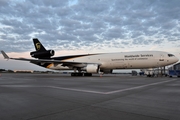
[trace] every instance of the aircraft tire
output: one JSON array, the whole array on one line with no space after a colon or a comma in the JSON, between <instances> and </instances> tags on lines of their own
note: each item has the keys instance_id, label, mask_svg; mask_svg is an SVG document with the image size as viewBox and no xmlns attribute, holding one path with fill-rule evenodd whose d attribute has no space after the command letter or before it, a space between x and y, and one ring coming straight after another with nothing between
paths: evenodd
<instances>
[{"instance_id":1,"label":"aircraft tire","mask_svg":"<svg viewBox=\"0 0 180 120\"><path fill-rule=\"evenodd\" d=\"M84 76L92 76L92 73L84 73Z\"/></svg>"},{"instance_id":2,"label":"aircraft tire","mask_svg":"<svg viewBox=\"0 0 180 120\"><path fill-rule=\"evenodd\" d=\"M151 75L147 75L147 77L151 77Z\"/></svg>"},{"instance_id":3,"label":"aircraft tire","mask_svg":"<svg viewBox=\"0 0 180 120\"><path fill-rule=\"evenodd\" d=\"M83 73L71 73L71 76L83 76Z\"/></svg>"}]
</instances>

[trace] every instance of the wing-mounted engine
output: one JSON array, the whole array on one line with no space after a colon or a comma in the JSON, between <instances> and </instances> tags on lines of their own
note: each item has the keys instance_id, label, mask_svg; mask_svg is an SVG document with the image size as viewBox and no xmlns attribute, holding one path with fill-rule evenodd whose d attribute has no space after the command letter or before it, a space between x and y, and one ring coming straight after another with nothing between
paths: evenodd
<instances>
[{"instance_id":1,"label":"wing-mounted engine","mask_svg":"<svg viewBox=\"0 0 180 120\"><path fill-rule=\"evenodd\" d=\"M97 64L86 64L88 65L81 70L83 70L87 72L88 73L99 73L99 65Z\"/></svg>"},{"instance_id":2,"label":"wing-mounted engine","mask_svg":"<svg viewBox=\"0 0 180 120\"><path fill-rule=\"evenodd\" d=\"M30 52L31 57L38 58L50 58L50 57L55 55L55 51L53 50L48 50L44 51L36 51Z\"/></svg>"}]
</instances>

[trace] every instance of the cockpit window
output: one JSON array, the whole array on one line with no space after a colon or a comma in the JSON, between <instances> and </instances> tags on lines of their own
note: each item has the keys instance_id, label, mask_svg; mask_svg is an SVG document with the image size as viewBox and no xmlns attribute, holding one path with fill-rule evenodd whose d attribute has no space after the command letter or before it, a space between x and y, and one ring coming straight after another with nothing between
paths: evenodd
<instances>
[{"instance_id":1,"label":"cockpit window","mask_svg":"<svg viewBox=\"0 0 180 120\"><path fill-rule=\"evenodd\" d=\"M169 57L173 57L175 55L171 54L168 54Z\"/></svg>"}]
</instances>

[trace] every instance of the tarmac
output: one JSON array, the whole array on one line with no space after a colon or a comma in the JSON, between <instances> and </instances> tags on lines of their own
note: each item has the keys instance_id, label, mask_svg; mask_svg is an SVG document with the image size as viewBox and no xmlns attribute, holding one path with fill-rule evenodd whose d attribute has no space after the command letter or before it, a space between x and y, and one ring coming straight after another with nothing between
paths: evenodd
<instances>
[{"instance_id":1,"label":"tarmac","mask_svg":"<svg viewBox=\"0 0 180 120\"><path fill-rule=\"evenodd\" d=\"M110 74L105 75L101 77L97 75L90 77L72 77L68 74L40 74L10 73L1 73L0 80L0 120L180 120L180 78L158 77L152 78L148 78L144 76L138 76Z\"/></svg>"}]
</instances>

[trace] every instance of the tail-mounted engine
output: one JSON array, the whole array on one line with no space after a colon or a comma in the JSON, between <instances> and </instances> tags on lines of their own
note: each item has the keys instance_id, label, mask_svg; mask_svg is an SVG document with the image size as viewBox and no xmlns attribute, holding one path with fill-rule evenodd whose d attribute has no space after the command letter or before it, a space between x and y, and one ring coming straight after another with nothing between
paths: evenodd
<instances>
[{"instance_id":1,"label":"tail-mounted engine","mask_svg":"<svg viewBox=\"0 0 180 120\"><path fill-rule=\"evenodd\" d=\"M45 51L36 51L30 52L31 57L38 58L51 58L49 57L54 56L55 52L54 50L49 50Z\"/></svg>"}]
</instances>

